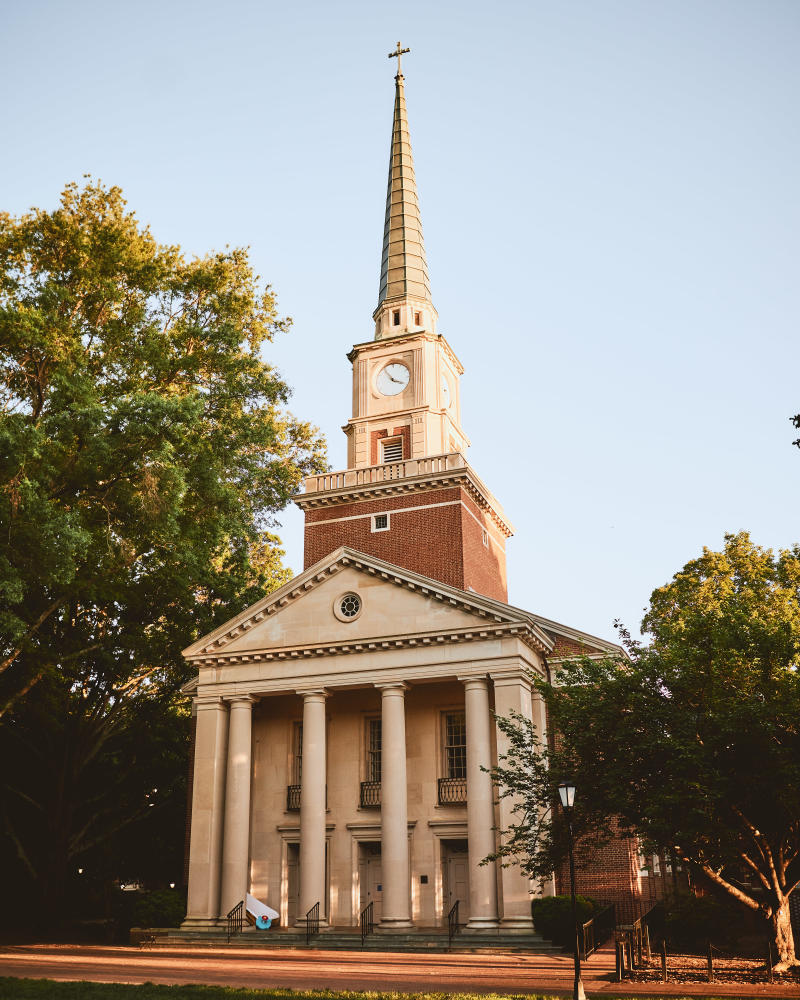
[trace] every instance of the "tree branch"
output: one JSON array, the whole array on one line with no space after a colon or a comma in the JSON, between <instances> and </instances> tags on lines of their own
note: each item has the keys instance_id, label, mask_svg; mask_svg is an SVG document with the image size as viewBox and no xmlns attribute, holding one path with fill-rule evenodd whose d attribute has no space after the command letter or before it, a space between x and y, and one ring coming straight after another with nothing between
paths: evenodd
<instances>
[{"instance_id":1,"label":"tree branch","mask_svg":"<svg viewBox=\"0 0 800 1000\"><path fill-rule=\"evenodd\" d=\"M33 625L30 627L25 635L25 639L30 639L41 627L50 615L64 603L65 598L61 597L47 608L42 613ZM23 646L20 645L4 660L0 664L0 674L10 667L17 658L23 651Z\"/></svg>"}]
</instances>

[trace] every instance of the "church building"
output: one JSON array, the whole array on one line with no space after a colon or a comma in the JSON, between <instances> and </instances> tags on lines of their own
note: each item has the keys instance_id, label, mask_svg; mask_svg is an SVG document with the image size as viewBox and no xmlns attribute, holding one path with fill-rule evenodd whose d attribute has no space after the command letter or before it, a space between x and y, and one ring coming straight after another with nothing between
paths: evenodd
<instances>
[{"instance_id":1,"label":"church building","mask_svg":"<svg viewBox=\"0 0 800 1000\"><path fill-rule=\"evenodd\" d=\"M496 850L498 831L511 823L509 799L497 799L487 771L507 747L492 715L524 714L545 732L544 706L529 678L546 676L565 656L619 653L617 645L508 604L505 547L514 530L501 505L468 461L459 380L464 371L454 348L439 331L425 255L398 46L391 148L379 293L371 337L351 347L352 411L346 425L347 469L309 477L296 502L305 515L305 571L184 651L198 675L190 686L196 715L186 928L215 928L249 892L279 912L281 926L302 925L318 903L321 927L355 927L368 903L381 930L444 926L457 900L459 919L469 932L532 931L530 897L555 891L554 880L534 885L515 867L479 863ZM635 881L636 857L622 861Z\"/></svg>"}]
</instances>

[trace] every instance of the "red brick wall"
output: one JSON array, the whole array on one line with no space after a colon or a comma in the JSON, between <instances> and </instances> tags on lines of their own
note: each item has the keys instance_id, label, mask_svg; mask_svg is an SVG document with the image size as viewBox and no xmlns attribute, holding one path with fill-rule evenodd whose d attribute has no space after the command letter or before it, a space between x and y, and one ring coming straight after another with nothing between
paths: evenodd
<instances>
[{"instance_id":1,"label":"red brick wall","mask_svg":"<svg viewBox=\"0 0 800 1000\"><path fill-rule=\"evenodd\" d=\"M617 923L630 923L646 912L660 900L686 888L686 879L684 873L668 871L665 856L659 856L658 871L653 864L652 856L647 856L648 872L640 875L639 845L636 838L618 836L601 849L591 848L577 843L575 847L576 877L576 892L604 903L615 903ZM564 865L557 875L557 891L561 894L569 894L570 889L568 865ZM613 830L618 829L613 819L610 824Z\"/></svg>"},{"instance_id":2,"label":"red brick wall","mask_svg":"<svg viewBox=\"0 0 800 1000\"><path fill-rule=\"evenodd\" d=\"M339 547L345 545L453 586L465 589L471 586L475 591L502 601L506 600L505 558L499 558L496 546L483 546L480 526L463 508L462 503L469 504L476 516L485 517L460 486L375 500L347 502L322 509L307 509L306 514L305 543L305 569ZM390 531L372 532L370 514L390 513ZM448 504L435 508L431 504ZM421 506L423 510L408 510Z\"/></svg>"},{"instance_id":3,"label":"red brick wall","mask_svg":"<svg viewBox=\"0 0 800 1000\"><path fill-rule=\"evenodd\" d=\"M507 603L507 589L505 547L505 536L498 530L489 516L477 506L467 493L463 497L467 510L461 507L464 568L464 589L472 589L476 592ZM488 545L483 544L482 527L488 534Z\"/></svg>"},{"instance_id":4,"label":"red brick wall","mask_svg":"<svg viewBox=\"0 0 800 1000\"><path fill-rule=\"evenodd\" d=\"M638 847L636 839L618 836L600 849L577 842L575 846L576 892L594 899L602 903L615 903L617 910L617 922L624 923L641 915L643 899L638 876ZM568 865L557 874L557 888L559 893L567 895L570 890ZM609 824L616 830L616 824L612 819Z\"/></svg>"}]
</instances>

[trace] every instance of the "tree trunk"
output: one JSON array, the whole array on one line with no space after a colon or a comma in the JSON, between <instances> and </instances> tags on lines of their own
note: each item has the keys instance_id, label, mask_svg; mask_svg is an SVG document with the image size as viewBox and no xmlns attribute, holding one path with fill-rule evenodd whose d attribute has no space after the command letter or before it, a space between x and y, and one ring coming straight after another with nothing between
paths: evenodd
<instances>
[{"instance_id":1,"label":"tree trunk","mask_svg":"<svg viewBox=\"0 0 800 1000\"><path fill-rule=\"evenodd\" d=\"M785 971L793 966L800 965L796 957L794 940L790 916L789 897L782 897L779 904L774 910L770 918L770 924L778 960L774 968L778 972Z\"/></svg>"}]
</instances>

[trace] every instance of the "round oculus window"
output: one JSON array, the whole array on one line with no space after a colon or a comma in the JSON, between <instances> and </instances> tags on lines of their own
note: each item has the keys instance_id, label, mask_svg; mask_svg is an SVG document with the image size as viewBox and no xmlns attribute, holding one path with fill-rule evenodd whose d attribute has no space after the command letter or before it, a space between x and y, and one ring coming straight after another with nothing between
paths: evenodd
<instances>
[{"instance_id":1,"label":"round oculus window","mask_svg":"<svg viewBox=\"0 0 800 1000\"><path fill-rule=\"evenodd\" d=\"M355 620L360 615L362 608L362 601L360 596L353 592L349 592L335 599L333 610L336 616L339 620L346 622Z\"/></svg>"}]
</instances>

